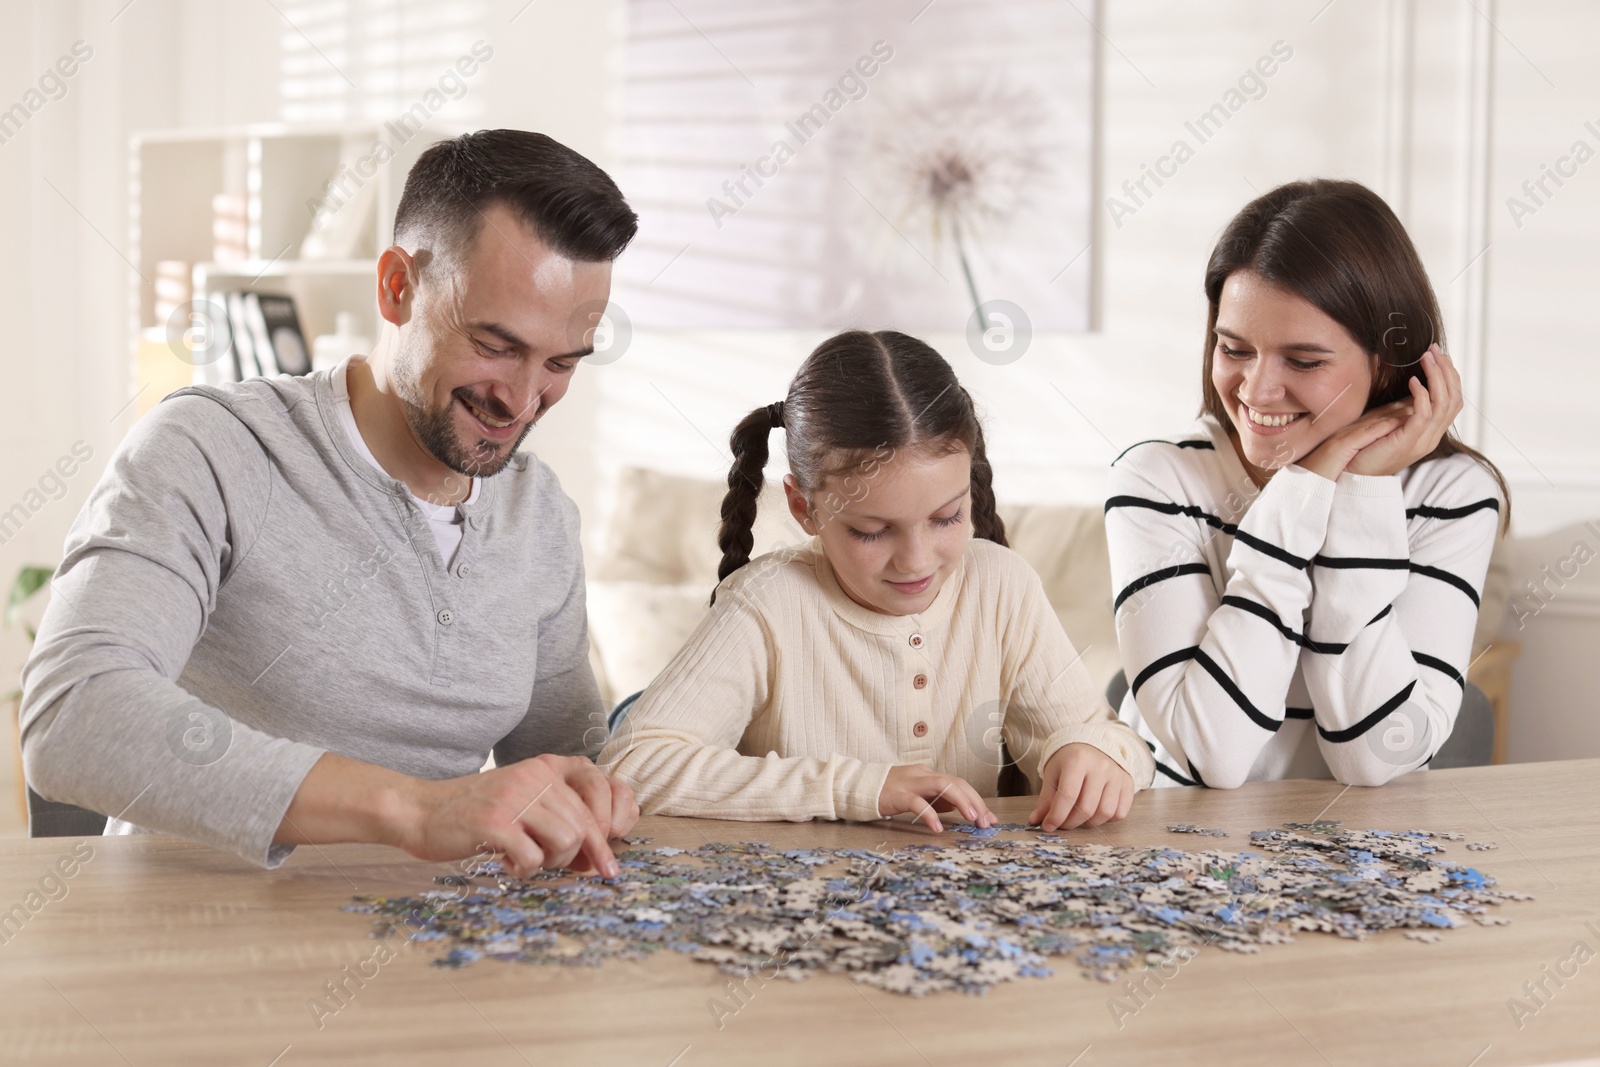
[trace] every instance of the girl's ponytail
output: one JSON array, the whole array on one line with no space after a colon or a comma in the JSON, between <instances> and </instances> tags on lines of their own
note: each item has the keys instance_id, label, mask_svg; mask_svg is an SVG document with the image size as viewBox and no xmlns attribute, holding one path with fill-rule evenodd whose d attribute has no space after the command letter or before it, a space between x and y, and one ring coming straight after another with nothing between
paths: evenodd
<instances>
[{"instance_id":1,"label":"girl's ponytail","mask_svg":"<svg viewBox=\"0 0 1600 1067\"><path fill-rule=\"evenodd\" d=\"M754 545L753 528L756 520L759 496L764 483L764 471L769 455L768 439L771 429L782 424L782 402L754 410L739 422L730 437L733 463L728 476L728 490L722 503L718 542L723 554L718 570L719 582L749 562Z\"/></svg>"},{"instance_id":2,"label":"girl's ponytail","mask_svg":"<svg viewBox=\"0 0 1600 1067\"><path fill-rule=\"evenodd\" d=\"M985 539L1009 548L1002 519L998 515L992 484L992 469L986 455L984 436L980 424L975 429L975 435L971 455L971 509L974 537Z\"/></svg>"}]
</instances>

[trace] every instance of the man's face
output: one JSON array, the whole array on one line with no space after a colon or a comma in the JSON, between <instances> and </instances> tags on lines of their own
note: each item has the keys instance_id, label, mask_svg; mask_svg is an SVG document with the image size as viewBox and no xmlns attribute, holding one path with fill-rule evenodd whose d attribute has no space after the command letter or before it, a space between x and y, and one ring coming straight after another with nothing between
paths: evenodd
<instances>
[{"instance_id":1,"label":"man's face","mask_svg":"<svg viewBox=\"0 0 1600 1067\"><path fill-rule=\"evenodd\" d=\"M575 261L551 250L508 207L496 204L484 210L480 231L469 249L422 264L410 320L402 330L393 381L410 428L424 449L451 469L470 476L490 476L501 471L539 417L565 394L579 360L591 349L596 314L609 300L611 263Z\"/></svg>"}]
</instances>

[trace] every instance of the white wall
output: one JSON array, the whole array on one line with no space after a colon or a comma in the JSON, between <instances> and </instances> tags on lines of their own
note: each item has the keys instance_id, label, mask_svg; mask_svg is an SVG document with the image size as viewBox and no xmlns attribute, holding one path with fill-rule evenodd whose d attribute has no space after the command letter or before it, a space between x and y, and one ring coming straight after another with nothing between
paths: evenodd
<instances>
[{"instance_id":1,"label":"white wall","mask_svg":"<svg viewBox=\"0 0 1600 1067\"><path fill-rule=\"evenodd\" d=\"M1534 534L1600 515L1600 436L1594 429L1600 366L1584 316L1600 281L1600 162L1591 162L1517 228L1504 199L1581 136L1600 149L1582 121L1600 121L1600 73L1582 49L1600 37L1600 10L1578 0L1531 5L1438 0L1237 0L1201 5L1169 0L1103 0L1101 196L1134 178L1279 39L1295 52L1253 100L1119 228L1101 214L1099 333L1039 336L1022 361L996 368L974 359L959 336L933 336L987 411L999 492L1013 500L1098 500L1106 461L1124 444L1186 426L1197 405L1204 260L1221 226L1254 193L1295 177L1323 175L1361 179L1389 197L1414 234L1445 306L1453 350L1468 364L1470 409L1458 425L1512 476L1518 530ZM132 393L127 336L126 136L137 129L228 125L279 118L282 50L296 38L272 6L243 0L141 0L119 13L126 0L10 1L0 47L0 107L7 106L78 38L96 54L0 153L0 314L13 342L0 352L0 510L15 502L76 439L92 445L96 459L0 550L0 579L26 561L54 562L67 526L130 418L115 414ZM578 500L593 533L615 468L630 462L720 479L727 432L748 408L775 400L818 334L641 331L618 363L582 370L576 387L529 440ZM471 87L479 124L542 129L610 167L615 159L622 0L512 0L472 4L496 56ZM1598 682L1594 656L1561 656L1518 675L1519 759L1574 754L1556 724L1585 713ZM14 678L25 647L16 631L0 631L0 678ZM429 5L399 4L420 21ZM1544 647L1576 639L1557 630Z\"/></svg>"}]
</instances>

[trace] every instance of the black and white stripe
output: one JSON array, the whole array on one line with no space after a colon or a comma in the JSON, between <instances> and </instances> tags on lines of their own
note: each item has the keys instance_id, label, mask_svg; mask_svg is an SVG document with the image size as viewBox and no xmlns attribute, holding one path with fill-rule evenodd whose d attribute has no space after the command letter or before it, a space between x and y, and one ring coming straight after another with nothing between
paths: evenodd
<instances>
[{"instance_id":1,"label":"black and white stripe","mask_svg":"<svg viewBox=\"0 0 1600 1067\"><path fill-rule=\"evenodd\" d=\"M1211 447L1194 437L1130 447L1114 462L1105 509L1119 637L1130 687L1121 710L1152 746L1160 781L1231 786L1251 777L1330 773L1350 783L1376 784L1410 768L1389 763L1371 737L1398 716L1426 716L1431 736L1447 736L1460 702L1482 584L1502 507L1492 477L1469 456L1459 455L1419 465L1389 479L1347 478L1336 484L1292 465L1256 491L1221 427L1208 418L1199 424Z\"/></svg>"}]
</instances>

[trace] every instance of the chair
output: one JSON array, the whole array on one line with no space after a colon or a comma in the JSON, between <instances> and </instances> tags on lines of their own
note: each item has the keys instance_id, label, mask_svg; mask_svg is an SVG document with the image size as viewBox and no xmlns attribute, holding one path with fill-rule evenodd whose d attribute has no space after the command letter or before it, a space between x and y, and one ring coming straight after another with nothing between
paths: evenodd
<instances>
[{"instance_id":1,"label":"chair","mask_svg":"<svg viewBox=\"0 0 1600 1067\"><path fill-rule=\"evenodd\" d=\"M615 734L618 726L626 716L632 707L643 694L643 689L633 693L619 702L617 706L611 711L608 717L608 730L609 734Z\"/></svg>"},{"instance_id":2,"label":"chair","mask_svg":"<svg viewBox=\"0 0 1600 1067\"><path fill-rule=\"evenodd\" d=\"M29 826L29 836L34 838L99 836L103 834L108 820L106 816L69 804L48 800L40 796L30 785L26 789Z\"/></svg>"},{"instance_id":3,"label":"chair","mask_svg":"<svg viewBox=\"0 0 1600 1067\"><path fill-rule=\"evenodd\" d=\"M1496 716L1490 700L1483 690L1471 682L1466 682L1462 702L1452 733L1427 765L1435 769L1490 765L1494 760L1496 732ZM1119 669L1107 684L1106 699L1114 710L1119 710L1128 688L1124 672Z\"/></svg>"}]
</instances>

